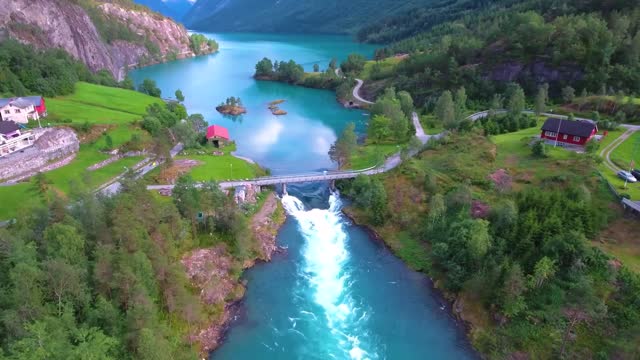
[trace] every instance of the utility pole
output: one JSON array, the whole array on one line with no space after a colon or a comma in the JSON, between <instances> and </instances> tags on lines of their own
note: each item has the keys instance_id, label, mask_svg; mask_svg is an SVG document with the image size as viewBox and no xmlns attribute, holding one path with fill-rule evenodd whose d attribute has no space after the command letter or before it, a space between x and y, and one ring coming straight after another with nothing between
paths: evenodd
<instances>
[{"instance_id":1,"label":"utility pole","mask_svg":"<svg viewBox=\"0 0 640 360\"><path fill-rule=\"evenodd\" d=\"M635 165L635 157L637 153L638 148L640 145L640 136L635 140L633 149L631 155L630 165L630 169L629 172L630 172L634 169Z\"/></svg>"},{"instance_id":2,"label":"utility pole","mask_svg":"<svg viewBox=\"0 0 640 360\"><path fill-rule=\"evenodd\" d=\"M554 147L557 147L558 143L558 140L560 135L560 131L561 125L563 120L559 118L559 123L558 128L556 134L556 138L555 142Z\"/></svg>"}]
</instances>

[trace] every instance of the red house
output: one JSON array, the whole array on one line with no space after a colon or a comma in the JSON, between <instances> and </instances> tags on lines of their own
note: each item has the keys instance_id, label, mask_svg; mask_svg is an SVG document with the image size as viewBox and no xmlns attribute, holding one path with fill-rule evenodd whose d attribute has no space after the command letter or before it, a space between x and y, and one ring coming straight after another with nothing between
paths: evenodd
<instances>
[{"instance_id":1,"label":"red house","mask_svg":"<svg viewBox=\"0 0 640 360\"><path fill-rule=\"evenodd\" d=\"M210 142L216 147L220 147L230 140L229 134L227 129L221 126L217 125L212 125L207 128L206 138Z\"/></svg>"},{"instance_id":2,"label":"red house","mask_svg":"<svg viewBox=\"0 0 640 360\"><path fill-rule=\"evenodd\" d=\"M569 145L576 145L583 146L595 136L598 130L595 123L588 121L578 121L566 120L555 118L548 118L545 122L541 129L541 139L545 139L547 143L557 144L562 146Z\"/></svg>"}]
</instances>

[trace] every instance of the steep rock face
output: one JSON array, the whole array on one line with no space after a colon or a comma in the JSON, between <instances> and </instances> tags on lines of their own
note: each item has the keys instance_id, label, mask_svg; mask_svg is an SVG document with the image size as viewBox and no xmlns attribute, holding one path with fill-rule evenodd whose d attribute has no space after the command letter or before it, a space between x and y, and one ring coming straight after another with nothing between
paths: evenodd
<instances>
[{"instance_id":1,"label":"steep rock face","mask_svg":"<svg viewBox=\"0 0 640 360\"><path fill-rule=\"evenodd\" d=\"M145 37L158 46L161 54L166 55L173 52L183 56L193 56L190 46L189 36L185 28L172 20L158 14L134 11L129 10L112 3L100 4L99 8L106 14L124 24L128 24L129 28L139 35Z\"/></svg>"},{"instance_id":2,"label":"steep rock face","mask_svg":"<svg viewBox=\"0 0 640 360\"><path fill-rule=\"evenodd\" d=\"M115 74L119 68L111 59L109 48L102 40L91 20L85 11L81 7L65 1L55 0L12 0L0 7L0 26L7 28L10 36L23 42L28 43L40 48L45 47L60 47L76 58L84 62L92 70L106 69ZM24 30L28 25L35 30L30 32ZM28 36L28 33L37 34L36 38Z\"/></svg>"},{"instance_id":3,"label":"steep rock face","mask_svg":"<svg viewBox=\"0 0 640 360\"><path fill-rule=\"evenodd\" d=\"M125 67L162 61L174 55L178 58L195 56L189 46L190 42L188 33L184 27L159 14L125 8L119 5L109 3L99 4L98 9L111 19L129 27L132 31L148 40L158 48L159 52L152 54L147 47L142 44L121 40L114 40L108 45L102 38L85 9L67 0L12 0L0 6L0 26L11 37L39 48L52 47L62 48L74 57L85 63L93 71L105 69L112 73L117 79L122 79ZM212 49L205 49L204 54Z\"/></svg>"}]
</instances>

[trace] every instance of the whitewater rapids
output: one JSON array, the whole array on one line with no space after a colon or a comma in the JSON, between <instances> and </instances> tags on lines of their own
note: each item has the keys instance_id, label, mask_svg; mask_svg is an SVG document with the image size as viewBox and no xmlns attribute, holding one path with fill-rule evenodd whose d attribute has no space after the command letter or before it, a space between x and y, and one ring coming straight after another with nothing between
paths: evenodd
<instances>
[{"instance_id":1,"label":"whitewater rapids","mask_svg":"<svg viewBox=\"0 0 640 360\"><path fill-rule=\"evenodd\" d=\"M367 326L368 314L365 305L356 303L351 295L351 286L349 260L350 256L347 246L348 238L344 228L344 219L341 213L342 204L338 194L331 194L328 209L306 209L303 203L298 198L288 195L283 196L282 203L287 213L295 219L305 242L302 249L303 261L299 269L304 283L299 288L308 289L302 297L311 297L312 302L318 306L319 313L311 315L322 323L314 325L309 336L322 339L318 345L323 347L322 351L332 358L359 360L379 358L368 337Z\"/></svg>"}]
</instances>

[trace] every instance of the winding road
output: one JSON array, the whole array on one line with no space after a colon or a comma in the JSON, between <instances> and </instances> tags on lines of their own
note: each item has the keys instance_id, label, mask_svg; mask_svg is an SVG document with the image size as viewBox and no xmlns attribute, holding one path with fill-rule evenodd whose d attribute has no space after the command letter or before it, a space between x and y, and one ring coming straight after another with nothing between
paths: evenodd
<instances>
[{"instance_id":1,"label":"winding road","mask_svg":"<svg viewBox=\"0 0 640 360\"><path fill-rule=\"evenodd\" d=\"M370 101L369 101L361 97L359 93L361 88L363 85L363 80L359 79L355 79L356 83L357 83L353 90L352 94L355 99L361 102L370 105L375 103Z\"/></svg>"}]
</instances>

